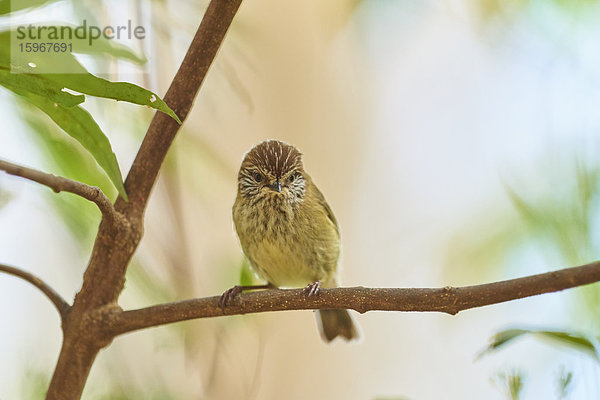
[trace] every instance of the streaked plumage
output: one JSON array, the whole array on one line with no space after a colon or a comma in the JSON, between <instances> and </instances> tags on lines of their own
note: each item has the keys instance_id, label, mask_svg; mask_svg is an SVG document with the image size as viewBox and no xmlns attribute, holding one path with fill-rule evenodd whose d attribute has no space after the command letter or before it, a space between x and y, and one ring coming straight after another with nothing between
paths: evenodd
<instances>
[{"instance_id":1,"label":"streaked plumage","mask_svg":"<svg viewBox=\"0 0 600 400\"><path fill-rule=\"evenodd\" d=\"M260 143L245 155L238 176L238 192L233 208L233 220L243 250L257 274L268 283L278 287L297 287L319 282L325 287L337 287L336 273L340 249L340 238L337 222L323 195L303 168L302 155L295 147L280 141L271 140ZM356 337L356 331L347 310L328 310L321 313L323 337L328 341L340 335L348 339Z\"/></svg>"}]
</instances>

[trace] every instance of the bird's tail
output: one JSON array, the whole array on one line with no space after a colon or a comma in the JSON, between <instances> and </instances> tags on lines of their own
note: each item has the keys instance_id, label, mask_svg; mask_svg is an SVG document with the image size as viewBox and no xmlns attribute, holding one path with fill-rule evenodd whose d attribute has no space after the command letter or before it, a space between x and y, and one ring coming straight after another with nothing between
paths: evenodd
<instances>
[{"instance_id":1,"label":"bird's tail","mask_svg":"<svg viewBox=\"0 0 600 400\"><path fill-rule=\"evenodd\" d=\"M330 342L338 336L345 338L345 340L351 340L359 337L355 324L347 310L319 310L318 313L317 319L319 323L319 329L323 340Z\"/></svg>"}]
</instances>

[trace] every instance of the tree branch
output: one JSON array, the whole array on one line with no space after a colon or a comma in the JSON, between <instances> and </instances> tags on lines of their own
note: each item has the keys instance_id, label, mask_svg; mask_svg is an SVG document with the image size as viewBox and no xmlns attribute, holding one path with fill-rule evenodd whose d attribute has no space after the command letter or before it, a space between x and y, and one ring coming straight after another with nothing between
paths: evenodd
<instances>
[{"instance_id":1,"label":"tree branch","mask_svg":"<svg viewBox=\"0 0 600 400\"><path fill-rule=\"evenodd\" d=\"M122 215L125 223L116 224L106 217L102 218L88 266L84 274L82 286L76 296L67 321L63 329L64 335L62 347L46 397L49 400L79 399L98 351L109 344L113 337L106 336L107 330L101 316L109 316L118 309L117 302L124 285L127 266L142 237L144 212L152 189L163 161L180 127L174 120L161 112L156 112L126 179L125 185L129 198L128 203L119 196L114 207L118 215ZM211 0L182 63L163 99L183 121L191 108L195 97L240 5L241 0Z\"/></svg>"},{"instance_id":2,"label":"tree branch","mask_svg":"<svg viewBox=\"0 0 600 400\"><path fill-rule=\"evenodd\" d=\"M0 272L15 276L28 282L36 287L45 294L47 298L51 301L59 313L62 321L64 321L70 309L70 306L58 293L42 280L38 277L30 273L17 268L1 264L0 265Z\"/></svg>"},{"instance_id":3,"label":"tree branch","mask_svg":"<svg viewBox=\"0 0 600 400\"><path fill-rule=\"evenodd\" d=\"M141 238L143 229L143 216L148 199L163 161L180 127L176 121L162 112L156 112L152 120L125 182L125 187L129 197L128 203L119 197L115 204L115 209L124 215L129 223L128 230L118 230L111 224L102 220L81 290L77 295L74 306L89 308L115 302L123 288L125 272L128 264ZM241 0L212 0L209 5L178 71L163 99L184 122L186 117L214 58L240 5Z\"/></svg>"},{"instance_id":4,"label":"tree branch","mask_svg":"<svg viewBox=\"0 0 600 400\"><path fill-rule=\"evenodd\" d=\"M75 194L95 203L102 213L104 217L114 220L118 217L113 205L106 195L97 187L90 186L83 183L30 168L11 163L0 159L0 169L11 175L18 176L38 183L47 186L57 193L63 191Z\"/></svg>"},{"instance_id":5,"label":"tree branch","mask_svg":"<svg viewBox=\"0 0 600 400\"><path fill-rule=\"evenodd\" d=\"M441 312L453 315L465 310L562 290L600 281L600 261L585 265L521 278L473 286L434 288L368 288L362 287L322 289L318 296L307 298L303 289L281 290L277 289L242 294L223 311L218 305L219 297L199 298L116 313L109 319L109 329L113 336L137 330L186 320L231 315L272 311L322 309L352 309L362 313L375 310L386 311L402 311Z\"/></svg>"},{"instance_id":6,"label":"tree branch","mask_svg":"<svg viewBox=\"0 0 600 400\"><path fill-rule=\"evenodd\" d=\"M164 100L179 117L181 121L185 121L195 98L222 43L242 0L213 0L209 4L201 23L179 68L165 96ZM135 216L143 213L151 191L154 185L163 161L180 127L176 121L162 112L156 112L153 118L124 184L131 201L125 203L121 197L117 201L117 209L122 210L130 216Z\"/></svg>"}]
</instances>

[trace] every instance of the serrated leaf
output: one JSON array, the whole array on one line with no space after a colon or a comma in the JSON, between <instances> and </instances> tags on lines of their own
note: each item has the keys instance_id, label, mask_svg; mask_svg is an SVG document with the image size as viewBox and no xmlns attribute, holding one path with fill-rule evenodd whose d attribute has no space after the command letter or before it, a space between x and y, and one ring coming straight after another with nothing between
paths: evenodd
<instances>
[{"instance_id":1,"label":"serrated leaf","mask_svg":"<svg viewBox=\"0 0 600 400\"><path fill-rule=\"evenodd\" d=\"M67 107L51 101L44 97L16 88L8 87L14 92L49 116L53 121L91 153L98 163L104 170L123 198L127 200L127 195L124 188L121 174L115 154L113 152L109 141L90 114L84 109L79 106Z\"/></svg>"}]
</instances>

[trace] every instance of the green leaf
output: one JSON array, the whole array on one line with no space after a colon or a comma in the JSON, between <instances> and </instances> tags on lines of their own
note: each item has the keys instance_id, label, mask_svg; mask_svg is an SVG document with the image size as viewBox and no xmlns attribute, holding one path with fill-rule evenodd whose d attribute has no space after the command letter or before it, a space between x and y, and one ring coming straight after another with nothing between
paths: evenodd
<instances>
[{"instance_id":1,"label":"green leaf","mask_svg":"<svg viewBox=\"0 0 600 400\"><path fill-rule=\"evenodd\" d=\"M62 87L54 82L40 75L28 74L13 74L5 67L0 66L0 85L4 86L13 90L20 90L39 95L46 98L51 101L62 105L66 107L71 107L82 103L85 99L85 95L75 95L62 91Z\"/></svg>"},{"instance_id":2,"label":"green leaf","mask_svg":"<svg viewBox=\"0 0 600 400\"><path fill-rule=\"evenodd\" d=\"M28 8L37 7L51 2L55 2L57 0L0 0L0 15L4 15L16 11L22 10Z\"/></svg>"},{"instance_id":3,"label":"green leaf","mask_svg":"<svg viewBox=\"0 0 600 400\"><path fill-rule=\"evenodd\" d=\"M17 95L17 100L21 103L18 107L22 115L22 119L28 124L27 134L32 138L53 171L57 171L60 175L100 188L111 200L116 197L116 189L105 173L82 145L74 139L66 134L49 118L35 107ZM92 246L97 229L101 214L96 206L83 198L73 195L66 194L49 196L62 220L70 230L76 242L86 251Z\"/></svg>"},{"instance_id":4,"label":"green leaf","mask_svg":"<svg viewBox=\"0 0 600 400\"><path fill-rule=\"evenodd\" d=\"M79 62L72 53L68 52L57 53L39 52L22 53L15 51L12 58L10 54L11 38L11 31L0 32L0 66L8 68L13 72L24 74L33 74L49 81L61 90L67 88L84 94L144 105L160 111L170 116L180 124L182 123L178 117L158 95L137 85L126 82L112 82L95 76L87 71ZM40 38L39 43L45 40Z\"/></svg>"},{"instance_id":5,"label":"green leaf","mask_svg":"<svg viewBox=\"0 0 600 400\"><path fill-rule=\"evenodd\" d=\"M29 53L15 60L10 54L10 31L0 32L0 84L6 87L43 111L68 134L81 143L84 148L88 150L107 174L123 198L127 199L119 167L109 141L89 113L76 105L84 101L85 95L74 95L63 90L66 88L77 92L95 96L130 102L135 104L146 105L169 115L181 124L180 119L155 93L133 84L124 82L113 82L94 76L83 67L72 54L68 52L57 54ZM48 66L70 73L36 73Z\"/></svg>"},{"instance_id":6,"label":"green leaf","mask_svg":"<svg viewBox=\"0 0 600 400\"><path fill-rule=\"evenodd\" d=\"M45 113L59 126L88 150L107 174L123 198L127 200L127 195L124 188L121 174L116 157L112 150L109 140L103 133L100 128L90 114L84 109L79 106L67 107L52 101L44 97L13 87L7 87L35 106Z\"/></svg>"},{"instance_id":7,"label":"green leaf","mask_svg":"<svg viewBox=\"0 0 600 400\"><path fill-rule=\"evenodd\" d=\"M543 330L519 329L510 329L499 332L492 337L490 343L487 348L482 351L477 357L478 359L489 353L497 350L515 339L525 335L533 335L538 338L547 339L568 347L588 355L600 362L596 345L588 338L582 335L568 332Z\"/></svg>"},{"instance_id":8,"label":"green leaf","mask_svg":"<svg viewBox=\"0 0 600 400\"><path fill-rule=\"evenodd\" d=\"M97 97L108 98L121 101L125 101L140 105L145 105L158 110L170 116L180 124L182 123L178 117L165 102L154 93L137 85L125 82L112 82L95 76L89 73L83 74L42 74L46 78L75 91Z\"/></svg>"}]
</instances>

